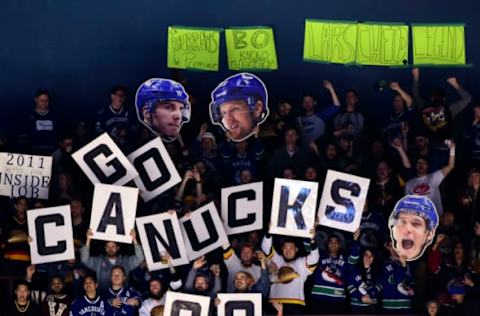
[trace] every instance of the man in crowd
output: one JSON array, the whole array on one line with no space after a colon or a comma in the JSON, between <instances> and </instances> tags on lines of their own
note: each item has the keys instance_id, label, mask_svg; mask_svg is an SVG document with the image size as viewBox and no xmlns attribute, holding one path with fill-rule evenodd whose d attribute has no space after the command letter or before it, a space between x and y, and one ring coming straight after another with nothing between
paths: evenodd
<instances>
[{"instance_id":1,"label":"man in crowd","mask_svg":"<svg viewBox=\"0 0 480 316\"><path fill-rule=\"evenodd\" d=\"M124 268L120 266L114 266L111 271L111 286L106 290L102 296L106 304L106 309L107 315L115 316L120 315L134 316L141 304L140 294L134 289L126 286L126 276Z\"/></svg>"},{"instance_id":2,"label":"man in crowd","mask_svg":"<svg viewBox=\"0 0 480 316\"><path fill-rule=\"evenodd\" d=\"M259 266L254 264L255 254L255 250L251 244L245 243L242 247L240 253L240 257L237 256L234 251L233 248L229 247L224 251L224 262L227 269L228 274L227 285L227 292L232 293L235 289L235 283L234 281L237 273L240 271L248 273L252 276L254 283L260 279L261 274L261 270Z\"/></svg>"},{"instance_id":3,"label":"man in crowd","mask_svg":"<svg viewBox=\"0 0 480 316\"><path fill-rule=\"evenodd\" d=\"M65 316L69 315L71 300L65 292L65 286L64 282L62 278L58 276L53 276L50 281L50 287L51 293L47 296L45 300L42 304L42 316Z\"/></svg>"},{"instance_id":4,"label":"man in crowd","mask_svg":"<svg viewBox=\"0 0 480 316\"><path fill-rule=\"evenodd\" d=\"M6 311L5 316L36 316L41 315L40 309L38 305L30 300L30 289L29 284L25 281L19 281L15 287L15 296L14 300L10 304L6 306Z\"/></svg>"},{"instance_id":5,"label":"man in crowd","mask_svg":"<svg viewBox=\"0 0 480 316\"><path fill-rule=\"evenodd\" d=\"M261 293L264 300L268 299L268 295L270 287L270 281L269 272L267 269L267 258L262 251L257 252L257 257L260 263L261 271L261 275L259 279L255 280L253 276L249 272L243 271L239 271L235 274L234 281L234 293ZM228 286L230 285L228 282Z\"/></svg>"},{"instance_id":6,"label":"man in crowd","mask_svg":"<svg viewBox=\"0 0 480 316\"><path fill-rule=\"evenodd\" d=\"M299 248L293 239L288 239L283 241L281 249L281 253L277 253L273 247L273 238L267 233L262 241L262 249L264 252L277 268L276 278L271 285L269 298L269 302L272 303L277 310L281 309L286 314L305 313L305 307L304 284L307 279L313 272L319 260L319 252L316 246L314 238L311 241L311 252L305 257L298 257Z\"/></svg>"},{"instance_id":7,"label":"man in crowd","mask_svg":"<svg viewBox=\"0 0 480 316\"><path fill-rule=\"evenodd\" d=\"M70 316L105 316L106 314L105 307L105 303L98 294L97 289L98 285L96 279L93 275L89 275L84 278L84 287L85 295L76 299L72 304L71 309Z\"/></svg>"},{"instance_id":8,"label":"man in crowd","mask_svg":"<svg viewBox=\"0 0 480 316\"><path fill-rule=\"evenodd\" d=\"M120 266L124 269L126 276L131 271L141 264L144 259L143 251L136 238L136 233L134 229L130 232L133 242L135 255L131 256L124 256L119 254L120 247L114 242L107 242L105 245L105 255L94 257L90 256L90 246L93 233L90 229L87 232L85 245L80 249L81 257L81 262L90 269L96 272L100 291L104 291L108 287L113 266Z\"/></svg>"}]
</instances>

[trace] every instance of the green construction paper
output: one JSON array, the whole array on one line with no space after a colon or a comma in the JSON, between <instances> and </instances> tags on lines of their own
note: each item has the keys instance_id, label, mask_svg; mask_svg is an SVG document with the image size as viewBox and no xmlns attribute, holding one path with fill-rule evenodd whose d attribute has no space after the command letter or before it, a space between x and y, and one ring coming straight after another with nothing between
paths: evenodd
<instances>
[{"instance_id":1,"label":"green construction paper","mask_svg":"<svg viewBox=\"0 0 480 316\"><path fill-rule=\"evenodd\" d=\"M253 69L258 70L274 70L278 69L274 35L271 27L258 27L230 28L225 30L225 34L228 62L228 66L230 70L249 70Z\"/></svg>"},{"instance_id":2,"label":"green construction paper","mask_svg":"<svg viewBox=\"0 0 480 316\"><path fill-rule=\"evenodd\" d=\"M356 63L363 65L386 66L405 66L408 62L408 54L409 32L408 25L394 24L390 23L382 24L360 23L358 25Z\"/></svg>"},{"instance_id":3,"label":"green construction paper","mask_svg":"<svg viewBox=\"0 0 480 316\"><path fill-rule=\"evenodd\" d=\"M213 29L186 27L178 27L170 26L168 29L168 41L167 64L168 68L187 69L209 71L218 71L219 65L220 29Z\"/></svg>"},{"instance_id":4,"label":"green construction paper","mask_svg":"<svg viewBox=\"0 0 480 316\"><path fill-rule=\"evenodd\" d=\"M465 34L464 29L464 25L412 25L413 47L413 61L415 65L462 65L466 64Z\"/></svg>"},{"instance_id":5,"label":"green construction paper","mask_svg":"<svg viewBox=\"0 0 480 316\"><path fill-rule=\"evenodd\" d=\"M326 21L307 19L305 23L304 52L303 57L305 61L310 61L331 63L348 64L355 62L355 58L357 34L357 26L356 22L340 21Z\"/></svg>"}]
</instances>

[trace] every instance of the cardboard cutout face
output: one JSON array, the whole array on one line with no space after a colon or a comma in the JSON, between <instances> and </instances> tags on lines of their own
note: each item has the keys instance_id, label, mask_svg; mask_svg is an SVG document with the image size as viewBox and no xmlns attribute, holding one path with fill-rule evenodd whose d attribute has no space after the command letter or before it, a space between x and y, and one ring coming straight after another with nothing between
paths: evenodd
<instances>
[{"instance_id":1,"label":"cardboard cutout face","mask_svg":"<svg viewBox=\"0 0 480 316\"><path fill-rule=\"evenodd\" d=\"M428 197L412 195L407 195L398 201L389 217L389 225L392 242L393 247L400 257L405 257L407 261L413 261L421 257L426 249L433 241L438 223L438 214L434 204Z\"/></svg>"},{"instance_id":2,"label":"cardboard cutout face","mask_svg":"<svg viewBox=\"0 0 480 316\"><path fill-rule=\"evenodd\" d=\"M165 141L170 142L177 138L183 123L189 122L191 113L191 107L188 94L180 83L169 79L157 78L152 78L141 84L137 91L135 99L136 108L138 120L147 127L154 133L159 136Z\"/></svg>"},{"instance_id":3,"label":"cardboard cutout face","mask_svg":"<svg viewBox=\"0 0 480 316\"><path fill-rule=\"evenodd\" d=\"M248 73L240 73L227 78L216 87L211 93L210 116L212 124L219 125L227 133L227 137L236 142L242 141L254 134L255 128L264 122L269 115L268 102L268 93L265 84L255 75Z\"/></svg>"}]
</instances>

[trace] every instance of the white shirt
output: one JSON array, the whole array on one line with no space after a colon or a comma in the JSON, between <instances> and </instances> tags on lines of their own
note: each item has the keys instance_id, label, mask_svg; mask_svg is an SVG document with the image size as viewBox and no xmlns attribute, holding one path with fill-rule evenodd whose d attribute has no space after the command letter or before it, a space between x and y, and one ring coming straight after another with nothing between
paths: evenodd
<instances>
[{"instance_id":1,"label":"white shirt","mask_svg":"<svg viewBox=\"0 0 480 316\"><path fill-rule=\"evenodd\" d=\"M406 183L405 190L405 194L417 195L421 195L429 197L435 205L439 216L443 214L443 208L440 191L439 187L445 177L441 169L425 176L420 177L416 177L410 180Z\"/></svg>"}]
</instances>

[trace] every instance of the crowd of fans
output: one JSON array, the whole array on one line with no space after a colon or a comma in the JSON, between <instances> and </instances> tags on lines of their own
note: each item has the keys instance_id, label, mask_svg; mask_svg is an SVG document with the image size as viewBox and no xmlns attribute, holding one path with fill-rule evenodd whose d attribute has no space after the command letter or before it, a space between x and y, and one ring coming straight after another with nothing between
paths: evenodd
<instances>
[{"instance_id":1,"label":"crowd of fans","mask_svg":"<svg viewBox=\"0 0 480 316\"><path fill-rule=\"evenodd\" d=\"M380 124L366 120L362 113L359 92L347 90L342 102L331 82L323 81L323 88L330 94L331 104L317 104L315 96L305 95L299 104L285 100L273 106L268 120L247 141L233 142L220 130L205 122L190 140L180 138L165 145L183 179L179 185L148 203L139 201L137 217L173 210L183 216L210 201L219 204L221 188L258 181L264 181L264 230L229 236L231 245L214 251L188 265L157 271L148 271L135 230L131 232L133 245L92 240L89 225L89 211L93 186L71 158L71 154L101 133L107 132L126 155L154 137L149 130L138 124L133 107L126 104L127 89L116 85L111 91L109 104L99 112L95 122L81 121L66 129L51 108L49 91L39 89L35 98L35 107L26 121L20 124L29 128L13 139L0 138L0 150L53 156L53 167L49 201L23 198L1 200L1 276L16 278L13 299L4 302L0 315L162 315L166 290L177 291L212 297L211 314L215 314L218 293L262 293L265 313L281 315L368 313L399 314L423 313L430 315L476 315L479 309L480 278L480 169L480 107L455 78L445 79L449 87L458 93L458 99L449 102L443 89L434 89L427 99L420 96L420 71L415 68L412 72L412 89L406 89L395 82L390 83L393 97L391 114L375 137L364 132L366 124ZM318 225L314 239L307 240L268 235L273 179L277 177L320 182L320 191L328 169L340 171L372 179L359 230L353 234ZM397 201L406 194L427 195L435 204L441 219L435 240L418 261L408 262L393 250L387 223L389 215ZM70 203L76 252L76 260L31 266L26 210ZM466 113L474 117L466 124L455 124L457 115ZM162 261L171 262L168 253L163 253ZM191 95L192 108L200 107Z\"/></svg>"}]
</instances>

